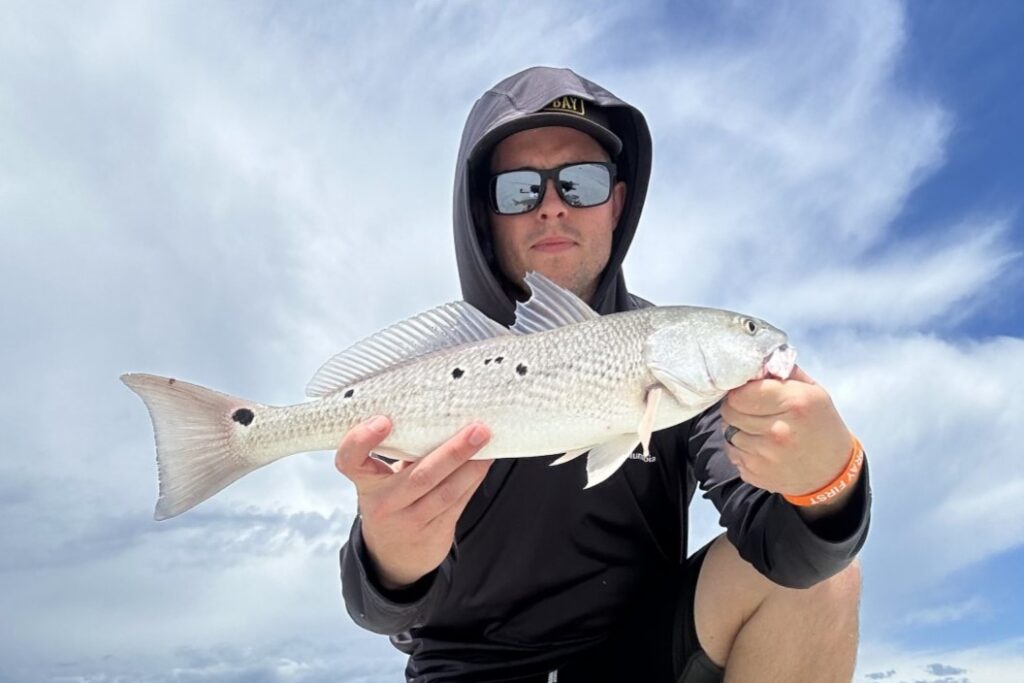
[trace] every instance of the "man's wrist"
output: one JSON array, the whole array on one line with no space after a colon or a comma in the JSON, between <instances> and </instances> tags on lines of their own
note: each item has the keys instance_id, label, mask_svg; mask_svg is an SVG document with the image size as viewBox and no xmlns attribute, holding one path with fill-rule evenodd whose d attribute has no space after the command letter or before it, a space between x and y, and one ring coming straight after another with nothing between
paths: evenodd
<instances>
[{"instance_id":1,"label":"man's wrist","mask_svg":"<svg viewBox=\"0 0 1024 683\"><path fill-rule=\"evenodd\" d=\"M793 506L804 520L809 521L817 520L843 511L850 500L856 487L856 480L825 501L811 506L805 506L795 505Z\"/></svg>"},{"instance_id":2,"label":"man's wrist","mask_svg":"<svg viewBox=\"0 0 1024 683\"><path fill-rule=\"evenodd\" d=\"M382 562L378 554L374 549L374 543L368 534L364 523L362 532L367 568L375 584L387 591L401 591L409 588L429 572L419 574L397 571L388 567L387 563Z\"/></svg>"},{"instance_id":3,"label":"man's wrist","mask_svg":"<svg viewBox=\"0 0 1024 683\"><path fill-rule=\"evenodd\" d=\"M374 556L366 540L365 529L360 529L361 562L367 579L377 592L387 599L397 603L409 603L416 602L428 592L436 570L427 573L406 582L400 577L388 574Z\"/></svg>"},{"instance_id":4,"label":"man's wrist","mask_svg":"<svg viewBox=\"0 0 1024 683\"><path fill-rule=\"evenodd\" d=\"M845 509L855 491L865 464L865 457L862 445L856 437L853 437L853 447L846 467L834 480L818 490L801 496L785 495L785 500L795 507L802 518L809 522L827 517L838 513Z\"/></svg>"},{"instance_id":5,"label":"man's wrist","mask_svg":"<svg viewBox=\"0 0 1024 683\"><path fill-rule=\"evenodd\" d=\"M371 558L371 562L374 562L374 571L376 575L378 585L385 590L392 592L403 591L411 587L424 577L427 574L423 574L409 578L398 575L394 575L382 570L380 566Z\"/></svg>"},{"instance_id":6,"label":"man's wrist","mask_svg":"<svg viewBox=\"0 0 1024 683\"><path fill-rule=\"evenodd\" d=\"M845 466L834 479L817 490L798 495L784 494L784 498L793 505L800 507L813 507L834 504L849 497L849 492L859 479L864 462L864 452L859 440L851 435L852 447Z\"/></svg>"}]
</instances>

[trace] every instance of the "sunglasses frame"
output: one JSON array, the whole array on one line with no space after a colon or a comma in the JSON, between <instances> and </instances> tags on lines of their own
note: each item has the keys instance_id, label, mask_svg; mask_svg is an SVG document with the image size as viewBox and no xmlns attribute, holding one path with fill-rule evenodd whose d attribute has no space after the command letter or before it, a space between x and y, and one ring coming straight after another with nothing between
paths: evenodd
<instances>
[{"instance_id":1,"label":"sunglasses frame","mask_svg":"<svg viewBox=\"0 0 1024 683\"><path fill-rule=\"evenodd\" d=\"M591 208L607 203L611 198L616 181L617 168L615 162L605 161L578 161L565 164L549 169L539 169L531 167L524 167L506 170L492 175L488 183L488 201L491 209L495 214L510 216L527 214L537 209L543 202L547 190L548 180L552 180L559 198L568 206L575 208ZM584 206L576 206L568 201L560 185L558 176L560 172L567 168L590 165L605 167L609 174L608 196L601 202ZM527 210L509 213L501 211L497 205L496 186L499 177L506 174L523 171L530 171L540 175L540 190L536 205Z\"/></svg>"}]
</instances>

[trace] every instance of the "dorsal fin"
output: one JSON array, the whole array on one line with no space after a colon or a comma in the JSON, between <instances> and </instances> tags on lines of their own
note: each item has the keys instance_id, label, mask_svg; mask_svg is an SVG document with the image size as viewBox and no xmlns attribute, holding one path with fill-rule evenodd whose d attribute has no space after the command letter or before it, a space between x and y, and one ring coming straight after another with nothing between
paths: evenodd
<instances>
[{"instance_id":1,"label":"dorsal fin","mask_svg":"<svg viewBox=\"0 0 1024 683\"><path fill-rule=\"evenodd\" d=\"M311 397L320 397L328 395L398 364L436 351L513 333L466 302L460 301L440 306L393 325L357 343L328 360L316 373L307 385L306 394Z\"/></svg>"},{"instance_id":2,"label":"dorsal fin","mask_svg":"<svg viewBox=\"0 0 1024 683\"><path fill-rule=\"evenodd\" d=\"M515 313L516 319L511 329L514 333L529 334L549 330L600 317L594 310L572 292L561 287L538 272L530 271L524 279L531 292L531 297L525 302L517 302Z\"/></svg>"}]
</instances>

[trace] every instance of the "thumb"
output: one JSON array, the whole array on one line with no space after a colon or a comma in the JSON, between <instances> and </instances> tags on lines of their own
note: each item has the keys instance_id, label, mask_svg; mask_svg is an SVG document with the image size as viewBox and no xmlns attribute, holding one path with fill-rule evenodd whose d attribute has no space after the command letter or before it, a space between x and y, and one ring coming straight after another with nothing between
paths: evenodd
<instances>
[{"instance_id":1,"label":"thumb","mask_svg":"<svg viewBox=\"0 0 1024 683\"><path fill-rule=\"evenodd\" d=\"M787 379L809 384L816 384L816 381L807 374L800 366L796 365Z\"/></svg>"}]
</instances>

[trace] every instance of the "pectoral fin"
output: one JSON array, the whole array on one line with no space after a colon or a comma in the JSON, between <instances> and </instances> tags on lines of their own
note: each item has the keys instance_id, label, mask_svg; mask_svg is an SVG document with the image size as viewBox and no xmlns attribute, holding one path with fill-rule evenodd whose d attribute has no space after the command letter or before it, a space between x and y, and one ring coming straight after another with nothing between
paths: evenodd
<instances>
[{"instance_id":1,"label":"pectoral fin","mask_svg":"<svg viewBox=\"0 0 1024 683\"><path fill-rule=\"evenodd\" d=\"M587 459L587 472L588 480L585 488L590 488L603 481L613 474L629 457L640 442L639 434L632 433L622 435L610 441L591 449Z\"/></svg>"},{"instance_id":2,"label":"pectoral fin","mask_svg":"<svg viewBox=\"0 0 1024 683\"><path fill-rule=\"evenodd\" d=\"M662 386L656 386L647 392L645 412L638 427L639 438L645 454L649 454L649 446L652 430L658 407L663 391Z\"/></svg>"}]
</instances>

